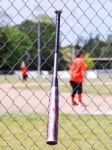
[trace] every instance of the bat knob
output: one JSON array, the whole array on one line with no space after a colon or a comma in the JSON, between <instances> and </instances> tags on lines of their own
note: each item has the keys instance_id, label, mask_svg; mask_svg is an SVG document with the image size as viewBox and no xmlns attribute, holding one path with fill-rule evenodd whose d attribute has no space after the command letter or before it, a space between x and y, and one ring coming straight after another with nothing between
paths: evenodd
<instances>
[{"instance_id":1,"label":"bat knob","mask_svg":"<svg viewBox=\"0 0 112 150\"><path fill-rule=\"evenodd\" d=\"M61 14L62 12L62 10L56 10L55 13L57 14Z\"/></svg>"},{"instance_id":2,"label":"bat knob","mask_svg":"<svg viewBox=\"0 0 112 150\"><path fill-rule=\"evenodd\" d=\"M47 144L50 145L56 145L57 143L57 141L47 141Z\"/></svg>"}]
</instances>

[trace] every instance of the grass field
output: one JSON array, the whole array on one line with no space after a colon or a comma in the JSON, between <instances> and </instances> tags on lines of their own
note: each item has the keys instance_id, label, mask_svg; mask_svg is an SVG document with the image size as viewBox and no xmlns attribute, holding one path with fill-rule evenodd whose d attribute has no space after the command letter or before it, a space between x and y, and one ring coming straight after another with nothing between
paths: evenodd
<instances>
[{"instance_id":1,"label":"grass field","mask_svg":"<svg viewBox=\"0 0 112 150\"><path fill-rule=\"evenodd\" d=\"M38 150L43 149L48 150L52 149L59 150L67 150L65 149L72 150L80 150L78 149L85 150L93 150L91 149L100 150L104 150L106 149L111 150L112 144L112 124L109 122L112 120L112 116L110 115L103 116L101 115L67 115L61 114L59 118L59 137L58 144L55 146L50 146L46 144L47 117L46 115L32 114L27 115L11 114L5 114L0 116L0 149L5 150L15 149L22 150Z\"/></svg>"},{"instance_id":2,"label":"grass field","mask_svg":"<svg viewBox=\"0 0 112 150\"><path fill-rule=\"evenodd\" d=\"M87 114L83 114L81 115L74 113L74 115L65 113L61 113L59 116L59 138L57 146L50 146L46 144L47 117L47 112L46 115L37 113L38 114L32 113L20 113L19 109L21 110L22 105L18 108L18 113L13 113L11 112L7 114L5 113L0 115L0 149L5 150L62 150L101 150L107 150L105 149L111 150L112 144L112 115L107 115L102 113L102 115L95 115L93 110L93 115ZM4 85L2 92L10 96L11 90L13 88L13 92L20 89L28 93L35 92L35 89L37 92L42 91L50 91L51 82L52 78L50 77L45 79L40 77L33 79L29 79L25 82L15 76L0 76L0 86L2 90L2 85ZM89 80L85 79L84 86L84 91L85 95L88 94L99 95L104 96L102 95L107 95L111 96L112 88L111 78L107 76L102 76L94 80ZM71 92L71 88L68 80L59 79L59 88L60 92L64 92L69 93ZM82 114L84 109L80 105L75 109L74 107L74 112L78 112L77 110L82 108ZM61 107L61 111L64 112L65 108L65 102ZM91 108L87 107L89 113L93 106L94 107L93 103ZM44 101L39 101L39 105L44 104ZM2 106L4 101L4 96L2 100L1 98ZM72 111L72 107L68 104L68 107L71 107L70 112ZM14 102L13 105L18 104L15 100ZM6 85L9 89L5 89L5 85ZM109 105L109 102L104 105ZM8 112L10 107L7 107ZM16 98L10 97L14 100ZM36 100L41 100L40 96L39 99ZM18 102L21 97L18 100L17 98ZM101 102L103 102L102 100L101 98ZM66 107L67 110L67 104ZM99 96L98 99L99 101ZM33 102L35 101L30 101ZM4 105L5 107L5 102ZM65 100L66 103L66 99Z\"/></svg>"},{"instance_id":3,"label":"grass field","mask_svg":"<svg viewBox=\"0 0 112 150\"><path fill-rule=\"evenodd\" d=\"M30 78L26 81L28 82L24 82L24 85L22 80L14 76L0 76L0 83L3 84L9 83L13 84L15 88L19 89L34 90L48 90L46 91L50 90L51 84L51 82L52 78L50 77L45 79L41 77L36 78L32 79ZM83 88L85 94L89 94L90 92L90 94L101 95L112 95L112 80L106 73L105 75L101 75L96 79L88 79L90 80L85 79L84 83ZM68 80L63 79L59 79L59 88L60 92L71 92L71 88Z\"/></svg>"}]
</instances>

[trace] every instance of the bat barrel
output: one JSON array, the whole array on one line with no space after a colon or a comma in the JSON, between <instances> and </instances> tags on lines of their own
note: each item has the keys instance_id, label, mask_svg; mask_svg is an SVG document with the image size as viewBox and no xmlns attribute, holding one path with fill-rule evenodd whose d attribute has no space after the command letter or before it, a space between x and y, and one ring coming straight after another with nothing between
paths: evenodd
<instances>
[{"instance_id":1,"label":"bat barrel","mask_svg":"<svg viewBox=\"0 0 112 150\"><path fill-rule=\"evenodd\" d=\"M58 122L59 106L59 100L58 83L57 73L58 69L58 57L59 45L59 41L60 25L60 17L61 11L55 11L56 15L56 28L55 41L54 58L54 66L53 75L51 87L50 96L50 101L48 111L48 120L47 137L47 144L52 145L53 145L57 144L58 134Z\"/></svg>"}]
</instances>

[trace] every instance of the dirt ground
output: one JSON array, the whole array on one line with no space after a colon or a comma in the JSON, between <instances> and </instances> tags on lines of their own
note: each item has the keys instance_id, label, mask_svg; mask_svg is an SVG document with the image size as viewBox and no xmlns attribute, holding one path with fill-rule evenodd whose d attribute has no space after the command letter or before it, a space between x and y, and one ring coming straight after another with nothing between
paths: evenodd
<instances>
[{"instance_id":1,"label":"dirt ground","mask_svg":"<svg viewBox=\"0 0 112 150\"><path fill-rule=\"evenodd\" d=\"M19 90L12 85L10 84L1 84L0 87L0 113L7 113L5 112L12 113L12 112L19 113L17 112L22 113L46 113L48 112L49 96L49 91L35 90L24 90L26 89ZM72 93L66 92L63 92L59 93L59 107L60 113L75 114L112 114L112 97L110 96L101 96L97 95L83 94L83 101L86 105L86 107L85 107L80 104L77 106L72 106L70 100L70 94Z\"/></svg>"}]
</instances>

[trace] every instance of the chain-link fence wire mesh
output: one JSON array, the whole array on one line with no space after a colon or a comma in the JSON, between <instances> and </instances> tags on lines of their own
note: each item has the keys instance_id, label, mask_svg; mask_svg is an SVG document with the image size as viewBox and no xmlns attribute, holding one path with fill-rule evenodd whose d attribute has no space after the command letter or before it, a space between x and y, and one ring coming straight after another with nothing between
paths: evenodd
<instances>
[{"instance_id":1,"label":"chain-link fence wire mesh","mask_svg":"<svg viewBox=\"0 0 112 150\"><path fill-rule=\"evenodd\" d=\"M42 149L71 150L78 149L83 150L87 149L88 150L92 149L97 150L111 150L112 144L112 96L111 98L112 90L112 72L111 68L112 40L112 36L111 32L112 28L112 0L40 0L0 0L0 78L0 149L9 150L33 150ZM60 9L63 11L61 18L60 48L58 68L59 68L58 74L59 82L59 109L60 113L59 118L59 127L58 144L55 146L48 146L46 142L47 120L50 88L52 79L53 65L53 53L55 38L55 15L54 11ZM88 71L86 71L85 79L83 85L83 95L82 99L86 106L80 104L76 96L76 101L78 102L78 106L72 106L71 99L71 89L69 81L70 75L69 68L70 64L74 58L74 52L77 50L82 50L85 54L85 59L88 65ZM23 80L21 72L21 65L23 61L26 64L28 77L26 80Z\"/></svg>"}]
</instances>

